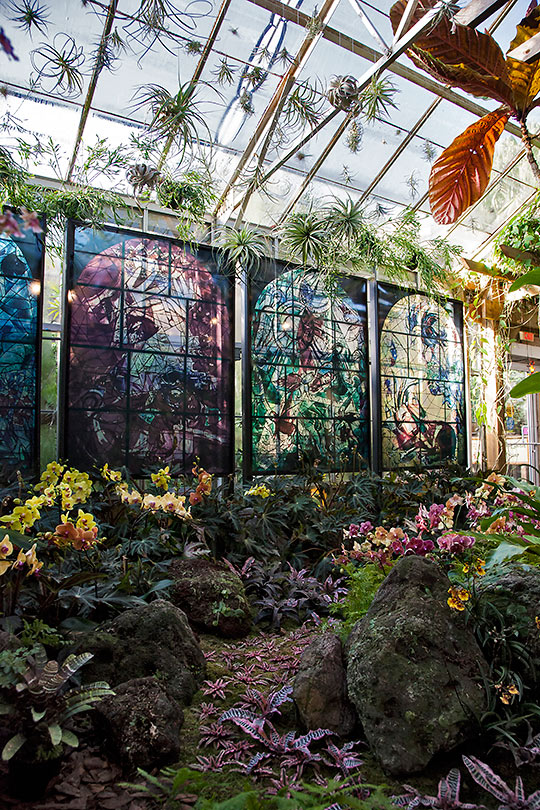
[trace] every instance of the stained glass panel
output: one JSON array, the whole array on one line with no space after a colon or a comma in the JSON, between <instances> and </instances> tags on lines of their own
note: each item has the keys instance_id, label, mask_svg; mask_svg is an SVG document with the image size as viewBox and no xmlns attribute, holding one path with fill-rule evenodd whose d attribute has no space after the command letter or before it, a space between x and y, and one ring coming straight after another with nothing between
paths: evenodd
<instances>
[{"instance_id":1,"label":"stained glass panel","mask_svg":"<svg viewBox=\"0 0 540 810\"><path fill-rule=\"evenodd\" d=\"M22 236L9 236L4 233L0 234L0 482L5 483L12 479L17 470L25 477L36 474L39 458L39 381L41 326L41 286L43 270L43 234L34 234L31 229L25 229L22 220L16 217Z\"/></svg>"},{"instance_id":2,"label":"stained glass panel","mask_svg":"<svg viewBox=\"0 0 540 810\"><path fill-rule=\"evenodd\" d=\"M421 466L436 467L449 462L464 464L466 460L465 389L463 350L462 308L459 302L434 298L388 285L378 284L379 306L382 442L382 465L384 469Z\"/></svg>"},{"instance_id":3,"label":"stained glass panel","mask_svg":"<svg viewBox=\"0 0 540 810\"><path fill-rule=\"evenodd\" d=\"M268 260L264 265L251 289L252 311L252 447L254 472L292 472L298 469L304 456L318 461L320 468L328 470L357 470L369 456L368 403L366 368L366 285L362 279L342 278L335 293L329 294L321 278L314 272Z\"/></svg>"},{"instance_id":4,"label":"stained glass panel","mask_svg":"<svg viewBox=\"0 0 540 810\"><path fill-rule=\"evenodd\" d=\"M84 469L103 464L126 465L134 475L142 474L159 464L169 464L180 472L190 470L197 458L204 467L215 474L226 474L232 470L233 447L232 436L233 351L232 336L232 284L224 268L211 248L187 246L175 240L108 228L98 231L71 225L67 325L68 358L65 389L65 429L63 454L75 465Z\"/></svg>"}]
</instances>

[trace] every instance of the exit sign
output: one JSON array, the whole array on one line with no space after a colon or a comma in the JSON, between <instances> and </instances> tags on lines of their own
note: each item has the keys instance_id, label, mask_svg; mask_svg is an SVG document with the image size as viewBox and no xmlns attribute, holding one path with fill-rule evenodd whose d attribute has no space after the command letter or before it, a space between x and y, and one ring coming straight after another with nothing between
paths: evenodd
<instances>
[{"instance_id":1,"label":"exit sign","mask_svg":"<svg viewBox=\"0 0 540 810\"><path fill-rule=\"evenodd\" d=\"M524 331L520 331L519 334L520 341L525 342L534 342L535 337L533 332Z\"/></svg>"}]
</instances>

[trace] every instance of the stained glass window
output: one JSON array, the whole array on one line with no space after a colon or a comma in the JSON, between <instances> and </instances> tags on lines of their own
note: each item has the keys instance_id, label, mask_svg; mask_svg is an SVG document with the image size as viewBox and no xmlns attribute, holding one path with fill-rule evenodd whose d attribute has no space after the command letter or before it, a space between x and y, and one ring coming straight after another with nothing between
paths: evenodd
<instances>
[{"instance_id":1,"label":"stained glass window","mask_svg":"<svg viewBox=\"0 0 540 810\"><path fill-rule=\"evenodd\" d=\"M43 234L35 234L29 229L24 229L22 221L17 217L22 236L9 236L4 233L0 234L0 481L4 483L12 479L17 470L25 477L36 474L39 458L39 350L41 334L41 287L43 264Z\"/></svg>"},{"instance_id":2,"label":"stained glass window","mask_svg":"<svg viewBox=\"0 0 540 810\"><path fill-rule=\"evenodd\" d=\"M380 372L382 431L382 465L384 469L403 467L435 467L448 462L464 464L466 459L466 445L462 308L459 302L434 298L388 285L379 284Z\"/></svg>"},{"instance_id":3,"label":"stained glass window","mask_svg":"<svg viewBox=\"0 0 540 810\"><path fill-rule=\"evenodd\" d=\"M291 472L298 469L303 456L317 461L323 470L358 469L369 456L368 402L366 368L366 285L362 279L342 278L335 292L329 294L321 277L312 271L267 261L252 286L252 447L254 472Z\"/></svg>"},{"instance_id":4,"label":"stained glass window","mask_svg":"<svg viewBox=\"0 0 540 810\"><path fill-rule=\"evenodd\" d=\"M193 248L168 238L141 235L110 228L97 231L71 225L66 332L69 353L65 385L64 454L76 466L89 469L93 464L126 465L133 474L142 474L157 464L175 465L178 471L188 471L196 459L212 473L223 474L231 471L233 454L231 420L233 384L232 367L232 284L210 248Z\"/></svg>"}]
</instances>

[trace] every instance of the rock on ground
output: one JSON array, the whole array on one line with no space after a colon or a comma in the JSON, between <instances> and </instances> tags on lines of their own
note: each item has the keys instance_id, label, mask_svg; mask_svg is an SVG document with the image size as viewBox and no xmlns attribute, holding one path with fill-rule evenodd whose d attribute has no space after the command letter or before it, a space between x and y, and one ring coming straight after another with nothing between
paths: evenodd
<instances>
[{"instance_id":1,"label":"rock on ground","mask_svg":"<svg viewBox=\"0 0 540 810\"><path fill-rule=\"evenodd\" d=\"M352 733L357 722L356 712L348 698L345 667L341 640L331 632L327 632L315 639L302 654L294 683L293 696L303 725L308 729L327 728L342 737L348 737Z\"/></svg>"},{"instance_id":2,"label":"rock on ground","mask_svg":"<svg viewBox=\"0 0 540 810\"><path fill-rule=\"evenodd\" d=\"M495 582L479 583L480 593L487 602L492 602L494 606L503 616L507 625L514 628L520 632L521 639L527 653L532 659L535 676L528 685L536 689L534 696L529 692L529 699L540 700L540 633L536 623L536 617L540 615L540 571L537 567L514 562L507 565L504 572Z\"/></svg>"},{"instance_id":3,"label":"rock on ground","mask_svg":"<svg viewBox=\"0 0 540 810\"><path fill-rule=\"evenodd\" d=\"M114 687L131 679L156 676L167 688L173 698L183 704L189 703L205 674L206 667L204 655L183 612L168 601L157 600L146 605L127 610L95 631L84 635L78 646L80 651L93 652L94 658L84 667L83 674L85 681L104 680Z\"/></svg>"},{"instance_id":4,"label":"rock on ground","mask_svg":"<svg viewBox=\"0 0 540 810\"><path fill-rule=\"evenodd\" d=\"M121 763L124 768L133 772L139 767L148 770L176 762L180 752L180 730L184 721L183 712L175 701L154 677L132 679L115 688L115 695L104 699L95 705L96 723L104 733L108 748L113 758Z\"/></svg>"},{"instance_id":5,"label":"rock on ground","mask_svg":"<svg viewBox=\"0 0 540 810\"><path fill-rule=\"evenodd\" d=\"M224 563L200 559L178 560L171 565L169 572L174 584L171 589L171 601L185 612L190 622L196 629L229 638L238 638L246 636L250 631L252 624L250 608L241 579Z\"/></svg>"},{"instance_id":6,"label":"rock on ground","mask_svg":"<svg viewBox=\"0 0 540 810\"><path fill-rule=\"evenodd\" d=\"M408 556L399 561L381 585L368 612L355 626L347 645L347 678L349 695L358 712L368 743L386 771L392 774L409 774L422 770L435 754L448 751L473 736L478 728L477 720L486 709L486 698L481 675L488 668L481 652L462 615L452 611L447 604L449 580L435 562L416 556Z\"/></svg>"}]
</instances>

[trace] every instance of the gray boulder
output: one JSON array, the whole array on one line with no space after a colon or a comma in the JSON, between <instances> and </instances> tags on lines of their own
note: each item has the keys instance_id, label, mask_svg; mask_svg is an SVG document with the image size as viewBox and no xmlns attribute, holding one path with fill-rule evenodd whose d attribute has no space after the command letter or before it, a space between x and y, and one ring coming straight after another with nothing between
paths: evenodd
<instances>
[{"instance_id":1,"label":"gray boulder","mask_svg":"<svg viewBox=\"0 0 540 810\"><path fill-rule=\"evenodd\" d=\"M341 640L331 632L327 632L315 639L302 653L294 683L293 695L302 723L307 729L328 728L341 737L350 736L357 722L356 712L348 698L345 667Z\"/></svg>"},{"instance_id":2,"label":"gray boulder","mask_svg":"<svg viewBox=\"0 0 540 810\"><path fill-rule=\"evenodd\" d=\"M169 575L174 581L171 591L171 601L185 612L190 622L196 629L229 638L238 638L246 636L250 631L252 624L250 608L241 578L224 563L200 558L196 559L177 560L170 566Z\"/></svg>"},{"instance_id":3,"label":"gray boulder","mask_svg":"<svg viewBox=\"0 0 540 810\"><path fill-rule=\"evenodd\" d=\"M104 680L114 687L131 679L156 676L167 688L173 698L183 704L189 703L199 684L204 677L206 668L204 655L183 612L168 601L158 600L151 603L128 610L101 626L97 631L85 634L79 643L79 650L93 653L94 657L85 667L83 674L85 681Z\"/></svg>"},{"instance_id":4,"label":"gray boulder","mask_svg":"<svg viewBox=\"0 0 540 810\"><path fill-rule=\"evenodd\" d=\"M492 603L497 610L503 615L507 626L515 628L519 633L527 654L531 657L534 665L535 681L532 677L529 686L536 690L535 700L540 699L540 633L536 623L536 617L540 615L540 571L537 567L519 563L508 563L504 569L504 573L493 582L480 581L478 587L483 598Z\"/></svg>"},{"instance_id":5,"label":"gray boulder","mask_svg":"<svg viewBox=\"0 0 540 810\"><path fill-rule=\"evenodd\" d=\"M409 774L422 770L436 754L448 751L473 736L478 728L478 719L486 709L486 697L481 675L488 669L483 655L461 614L455 612L447 604L449 580L435 562L416 556L408 556L399 561L382 584L368 612L356 625L347 644L347 679L349 695L356 708L368 742L384 769L392 774Z\"/></svg>"},{"instance_id":6,"label":"gray boulder","mask_svg":"<svg viewBox=\"0 0 540 810\"><path fill-rule=\"evenodd\" d=\"M170 764L178 760L180 752L180 730L184 721L183 712L175 701L155 678L147 677L130 680L115 688L115 695L104 699L95 705L95 722L105 738L109 752L126 770L134 772L138 767L148 770Z\"/></svg>"}]
</instances>

